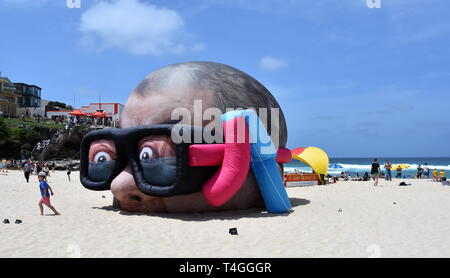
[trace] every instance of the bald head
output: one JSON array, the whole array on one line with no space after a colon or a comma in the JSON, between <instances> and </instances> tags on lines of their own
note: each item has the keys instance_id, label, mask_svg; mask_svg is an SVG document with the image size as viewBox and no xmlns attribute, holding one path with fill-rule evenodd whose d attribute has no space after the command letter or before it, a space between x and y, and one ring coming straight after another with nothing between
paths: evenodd
<instances>
[{"instance_id":1,"label":"bald head","mask_svg":"<svg viewBox=\"0 0 450 278\"><path fill-rule=\"evenodd\" d=\"M260 107L268 109L266 129L270 132L272 130L279 132L279 145L285 147L287 139L287 129L283 113L280 109L278 127L271 129L271 108L280 108L278 103L268 90L259 82L247 74L235 68L222 64L210 62L188 62L166 66L156 71L147 76L135 89L128 100L121 118L121 127L129 127L144 124L151 124L172 123L171 116L173 110L177 108L186 108L193 113L194 100L201 100L203 111L211 107L215 107L225 113L227 109L246 108L255 108L257 112ZM186 124L193 124L189 122L182 122ZM192 120L195 115L191 115Z\"/></svg>"}]
</instances>

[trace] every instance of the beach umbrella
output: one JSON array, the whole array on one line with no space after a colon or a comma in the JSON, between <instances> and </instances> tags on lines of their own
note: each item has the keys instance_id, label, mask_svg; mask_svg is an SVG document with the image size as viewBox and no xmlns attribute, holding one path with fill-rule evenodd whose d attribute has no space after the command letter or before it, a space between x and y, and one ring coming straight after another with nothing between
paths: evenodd
<instances>
[{"instance_id":1,"label":"beach umbrella","mask_svg":"<svg viewBox=\"0 0 450 278\"><path fill-rule=\"evenodd\" d=\"M104 125L104 119L109 117L101 110L99 111L98 111L94 113L91 114L91 116L98 119L102 119L102 125ZM96 124L97 126L97 121Z\"/></svg>"},{"instance_id":2,"label":"beach umbrella","mask_svg":"<svg viewBox=\"0 0 450 278\"><path fill-rule=\"evenodd\" d=\"M88 115L79 109L76 109L68 113L71 115L74 116L86 116Z\"/></svg>"},{"instance_id":3,"label":"beach umbrella","mask_svg":"<svg viewBox=\"0 0 450 278\"><path fill-rule=\"evenodd\" d=\"M334 164L330 164L329 167L331 169L340 169L344 168L340 165L336 163L332 163Z\"/></svg>"},{"instance_id":4,"label":"beach umbrella","mask_svg":"<svg viewBox=\"0 0 450 278\"><path fill-rule=\"evenodd\" d=\"M396 170L399 166L403 169L401 170L406 169L410 168L411 167L407 164L395 164L393 165L392 165L391 169Z\"/></svg>"},{"instance_id":5,"label":"beach umbrella","mask_svg":"<svg viewBox=\"0 0 450 278\"><path fill-rule=\"evenodd\" d=\"M105 118L109 117L103 112L100 111L93 113L90 115L96 118Z\"/></svg>"}]
</instances>

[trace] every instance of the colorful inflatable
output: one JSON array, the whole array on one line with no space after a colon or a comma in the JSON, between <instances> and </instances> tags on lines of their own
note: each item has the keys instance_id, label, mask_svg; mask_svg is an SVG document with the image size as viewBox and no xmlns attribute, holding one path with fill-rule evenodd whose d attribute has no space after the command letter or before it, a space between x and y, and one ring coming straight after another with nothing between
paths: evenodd
<instances>
[{"instance_id":1,"label":"colorful inflatable","mask_svg":"<svg viewBox=\"0 0 450 278\"><path fill-rule=\"evenodd\" d=\"M411 167L407 164L395 164L391 166L391 169L396 170L399 166L402 170L404 169L408 169Z\"/></svg>"},{"instance_id":2,"label":"colorful inflatable","mask_svg":"<svg viewBox=\"0 0 450 278\"><path fill-rule=\"evenodd\" d=\"M307 148L297 148L291 151L292 154L292 158L299 160L308 165L313 169L315 173L319 174L319 176L325 177L328 171L329 159L328 155L321 149L316 147L309 147Z\"/></svg>"},{"instance_id":3,"label":"colorful inflatable","mask_svg":"<svg viewBox=\"0 0 450 278\"><path fill-rule=\"evenodd\" d=\"M152 72L134 89L125 106L120 119L120 128L95 131L85 136L81 145L80 179L84 187L93 190L111 190L114 197L113 207L136 212L167 212L172 213L207 212L249 208L266 206L269 212L276 213L289 211L290 203L282 183L282 172L276 163L288 163L292 157L289 150L285 149L287 138L287 128L282 110L272 94L259 82L244 72L226 65L210 62L187 62L167 66ZM213 117L223 124L222 129L213 129L220 133L221 142L211 142L202 138L194 142L178 141L173 139L174 129L181 136L207 130L209 122L207 110L220 111ZM251 108L260 113L261 109L266 109L267 120L260 127L258 117L250 110L241 110ZM245 128L239 133L235 128L243 123ZM173 112L181 110L185 112L178 117ZM243 143L236 139L239 134L243 136ZM227 113L231 109L239 112Z\"/></svg>"}]
</instances>

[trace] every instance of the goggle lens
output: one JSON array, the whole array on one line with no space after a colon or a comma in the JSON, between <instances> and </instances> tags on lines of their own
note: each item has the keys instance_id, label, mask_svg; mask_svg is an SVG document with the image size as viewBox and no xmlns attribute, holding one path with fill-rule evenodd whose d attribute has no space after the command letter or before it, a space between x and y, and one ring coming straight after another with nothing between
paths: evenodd
<instances>
[{"instance_id":1,"label":"goggle lens","mask_svg":"<svg viewBox=\"0 0 450 278\"><path fill-rule=\"evenodd\" d=\"M141 158L140 161L144 177L147 183L159 186L170 186L175 182L176 178L176 157L164 157L162 158L149 159Z\"/></svg>"},{"instance_id":2,"label":"goggle lens","mask_svg":"<svg viewBox=\"0 0 450 278\"><path fill-rule=\"evenodd\" d=\"M116 149L113 140L98 140L91 143L89 149L89 155L88 176L91 181L96 182L103 182L107 180L112 174L116 166L116 159L115 161L116 153Z\"/></svg>"}]
</instances>

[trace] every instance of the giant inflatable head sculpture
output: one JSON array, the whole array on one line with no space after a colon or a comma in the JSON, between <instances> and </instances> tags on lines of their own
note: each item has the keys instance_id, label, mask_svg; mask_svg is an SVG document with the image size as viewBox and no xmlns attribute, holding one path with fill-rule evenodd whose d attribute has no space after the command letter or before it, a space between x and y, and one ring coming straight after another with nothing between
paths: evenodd
<instances>
[{"instance_id":1,"label":"giant inflatable head sculpture","mask_svg":"<svg viewBox=\"0 0 450 278\"><path fill-rule=\"evenodd\" d=\"M266 206L269 212L279 213L290 210L290 203L281 181L281 171L276 162L285 162L291 159L291 153L284 148L287 138L287 131L284 116L276 100L264 86L247 74L230 66L209 62L188 62L168 66L151 73L133 91L126 104L120 120L120 129L106 129L89 133L83 140L81 147L81 167L80 176L83 186L92 190L111 190L115 200L115 205L127 211L142 212L204 212ZM232 111L238 108L242 111Z\"/></svg>"}]
</instances>

